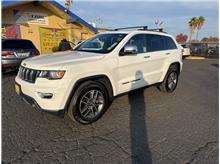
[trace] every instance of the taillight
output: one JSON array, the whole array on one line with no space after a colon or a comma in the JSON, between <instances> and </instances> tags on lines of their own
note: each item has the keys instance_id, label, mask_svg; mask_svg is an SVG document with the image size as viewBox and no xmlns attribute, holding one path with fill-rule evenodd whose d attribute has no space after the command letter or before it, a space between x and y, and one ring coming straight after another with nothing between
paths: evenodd
<instances>
[{"instance_id":1,"label":"taillight","mask_svg":"<svg viewBox=\"0 0 220 164\"><path fill-rule=\"evenodd\" d=\"M3 57L8 56L14 56L14 52L4 51L2 51L2 56L5 56Z\"/></svg>"},{"instance_id":2,"label":"taillight","mask_svg":"<svg viewBox=\"0 0 220 164\"><path fill-rule=\"evenodd\" d=\"M33 56L37 56L40 55L39 51L33 51L32 54Z\"/></svg>"},{"instance_id":3,"label":"taillight","mask_svg":"<svg viewBox=\"0 0 220 164\"><path fill-rule=\"evenodd\" d=\"M184 49L181 49L181 53L183 56L184 50Z\"/></svg>"}]
</instances>

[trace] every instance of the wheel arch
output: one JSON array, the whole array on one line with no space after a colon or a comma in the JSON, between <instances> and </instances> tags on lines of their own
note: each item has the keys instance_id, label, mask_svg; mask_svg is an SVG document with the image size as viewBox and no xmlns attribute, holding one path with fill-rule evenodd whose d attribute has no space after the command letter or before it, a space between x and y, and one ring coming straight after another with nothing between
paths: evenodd
<instances>
[{"instance_id":1,"label":"wheel arch","mask_svg":"<svg viewBox=\"0 0 220 164\"><path fill-rule=\"evenodd\" d=\"M171 63L167 70L168 71L170 67L174 65L175 66L177 67L178 73L179 74L180 74L181 68L181 66L179 62L175 62Z\"/></svg>"},{"instance_id":2,"label":"wheel arch","mask_svg":"<svg viewBox=\"0 0 220 164\"><path fill-rule=\"evenodd\" d=\"M109 101L112 102L114 98L114 90L111 82L108 76L103 74L99 74L101 75L95 75L82 78L77 80L72 87L71 91L66 102L65 106L65 110L68 110L69 105L71 101L72 97L74 94L77 88L83 83L87 81L95 81L103 85L107 91L109 97Z\"/></svg>"},{"instance_id":3,"label":"wheel arch","mask_svg":"<svg viewBox=\"0 0 220 164\"><path fill-rule=\"evenodd\" d=\"M173 62L169 64L166 65L164 70L165 70L162 76L161 77L160 82L163 82L165 78L170 67L173 65L177 66L178 72L179 75L181 71L181 63L178 61L174 61L176 62Z\"/></svg>"}]
</instances>

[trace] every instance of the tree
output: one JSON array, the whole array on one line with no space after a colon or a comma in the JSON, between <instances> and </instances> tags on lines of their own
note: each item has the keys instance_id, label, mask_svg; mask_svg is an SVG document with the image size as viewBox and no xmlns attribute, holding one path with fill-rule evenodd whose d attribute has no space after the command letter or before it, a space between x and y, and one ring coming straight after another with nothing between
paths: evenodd
<instances>
[{"instance_id":1,"label":"tree","mask_svg":"<svg viewBox=\"0 0 220 164\"><path fill-rule=\"evenodd\" d=\"M186 42L188 37L188 36L181 33L182 34L178 34L176 37L177 42Z\"/></svg>"},{"instance_id":2,"label":"tree","mask_svg":"<svg viewBox=\"0 0 220 164\"><path fill-rule=\"evenodd\" d=\"M201 39L201 42L219 42L219 38L214 36L208 36L210 37L205 37Z\"/></svg>"},{"instance_id":3,"label":"tree","mask_svg":"<svg viewBox=\"0 0 220 164\"><path fill-rule=\"evenodd\" d=\"M208 38L206 37L205 37L201 39L201 42L208 42Z\"/></svg>"},{"instance_id":4,"label":"tree","mask_svg":"<svg viewBox=\"0 0 220 164\"><path fill-rule=\"evenodd\" d=\"M189 41L191 41L192 35L194 34L195 30L197 27L197 18L196 17L192 17L188 23L189 27L190 33Z\"/></svg>"},{"instance_id":5,"label":"tree","mask_svg":"<svg viewBox=\"0 0 220 164\"><path fill-rule=\"evenodd\" d=\"M196 17L192 17L188 23L190 31L190 36L189 41L191 41L192 37L192 36L197 28L196 39L194 40L198 40L198 34L201 29L203 26L205 22L205 18L202 16L199 17L198 18Z\"/></svg>"},{"instance_id":6,"label":"tree","mask_svg":"<svg viewBox=\"0 0 220 164\"><path fill-rule=\"evenodd\" d=\"M203 16L200 16L197 20L197 29L196 40L198 40L198 35L199 31L202 27L204 25L205 19Z\"/></svg>"},{"instance_id":7,"label":"tree","mask_svg":"<svg viewBox=\"0 0 220 164\"><path fill-rule=\"evenodd\" d=\"M219 38L218 37L214 37L210 36L208 39L208 42L219 42Z\"/></svg>"}]
</instances>

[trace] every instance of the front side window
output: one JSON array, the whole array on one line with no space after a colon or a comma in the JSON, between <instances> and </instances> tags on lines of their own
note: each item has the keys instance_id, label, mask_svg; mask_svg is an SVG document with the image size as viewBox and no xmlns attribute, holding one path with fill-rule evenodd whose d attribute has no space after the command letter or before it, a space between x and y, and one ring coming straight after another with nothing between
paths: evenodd
<instances>
[{"instance_id":1,"label":"front side window","mask_svg":"<svg viewBox=\"0 0 220 164\"><path fill-rule=\"evenodd\" d=\"M147 52L147 48L144 34L138 34L134 36L125 44L128 45L134 45L136 46L138 51L137 53L143 53Z\"/></svg>"},{"instance_id":2,"label":"front side window","mask_svg":"<svg viewBox=\"0 0 220 164\"><path fill-rule=\"evenodd\" d=\"M77 51L93 52L96 53L108 53L112 51L122 40L127 34L122 34L116 33L118 34L101 34L94 37L88 40L81 44L77 47L74 49Z\"/></svg>"}]
</instances>

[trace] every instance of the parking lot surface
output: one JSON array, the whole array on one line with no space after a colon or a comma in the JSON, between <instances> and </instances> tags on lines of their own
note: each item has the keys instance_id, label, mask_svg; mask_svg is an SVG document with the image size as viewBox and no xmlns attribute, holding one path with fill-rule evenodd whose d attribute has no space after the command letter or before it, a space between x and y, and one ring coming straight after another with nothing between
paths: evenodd
<instances>
[{"instance_id":1,"label":"parking lot surface","mask_svg":"<svg viewBox=\"0 0 220 164\"><path fill-rule=\"evenodd\" d=\"M218 94L219 90L218 85L218 73L219 69L218 60L214 59L208 59L204 60L184 60L184 64L177 89L173 94L168 94L160 92L156 87L138 90L116 98L110 108L100 120L90 125L81 125L73 122L66 116L62 118L34 110L31 106L22 101L20 97L14 92L14 82L15 74L2 75L2 156L3 163L38 163L53 164L60 163L83 164L126 163L149 164L153 163L158 164L171 164L175 163L179 164L190 163L205 164L209 163L214 164L218 163Z\"/></svg>"}]
</instances>

